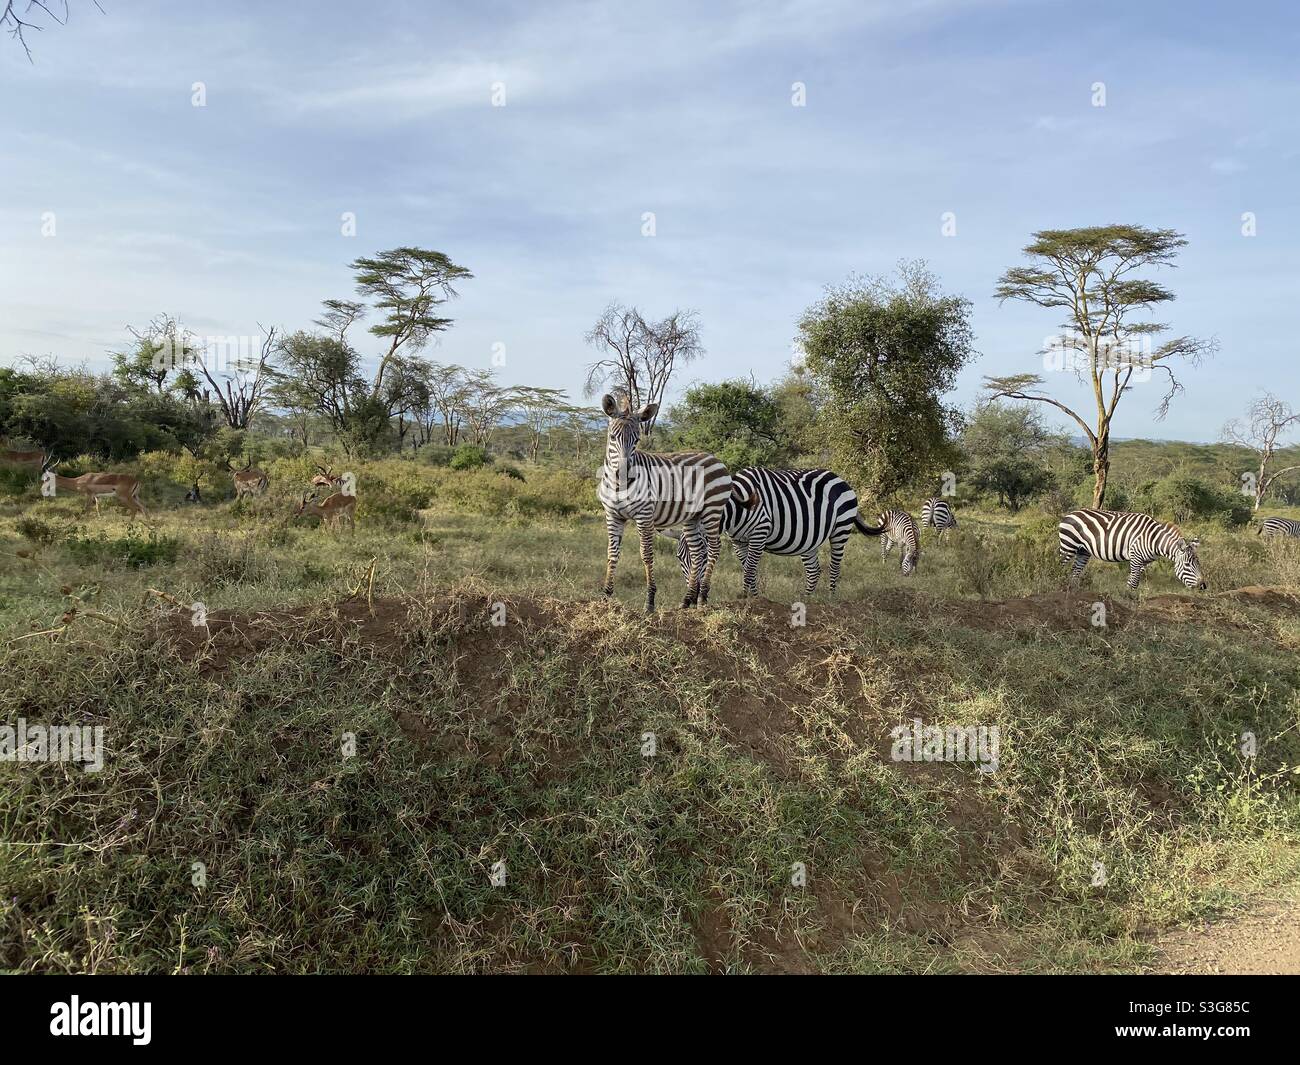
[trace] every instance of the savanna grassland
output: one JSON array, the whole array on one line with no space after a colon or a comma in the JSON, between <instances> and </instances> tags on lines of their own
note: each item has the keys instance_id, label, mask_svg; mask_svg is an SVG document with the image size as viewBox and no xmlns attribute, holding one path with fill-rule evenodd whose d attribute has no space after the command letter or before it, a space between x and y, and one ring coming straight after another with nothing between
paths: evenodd
<instances>
[{"instance_id":1,"label":"savanna grassland","mask_svg":"<svg viewBox=\"0 0 1300 1065\"><path fill-rule=\"evenodd\" d=\"M661 611L646 618L635 541L625 544L614 602L598 597L605 538L590 478L556 469L450 471L396 460L358 467L358 527L336 533L291 515L313 464L284 458L268 464L270 494L250 502L181 503L184 485L141 462L148 523L21 489L0 502L0 682L7 719L103 725L108 755L99 774L68 764L0 763L0 967L47 972L639 971L936 972L1141 970L1156 932L1229 907L1251 888L1293 879L1299 871L1300 542L1262 542L1252 530L1199 529L1209 594L1187 594L1164 564L1149 569L1139 600L1123 591L1124 568L1092 564L1079 593L1064 592L1051 514L961 509L962 529L941 545L927 529L919 575L906 580L869 539L851 541L839 594L806 599L806 624L792 626L791 602L804 599L798 560L764 558L760 600L741 601L739 566L726 550L708 608L676 610L681 579L666 541L657 556ZM999 767L893 761L890 728L917 718L940 726L999 726ZM1243 732L1257 736L1257 756L1241 754ZM806 886L790 883L795 862L807 868Z\"/></svg>"}]
</instances>

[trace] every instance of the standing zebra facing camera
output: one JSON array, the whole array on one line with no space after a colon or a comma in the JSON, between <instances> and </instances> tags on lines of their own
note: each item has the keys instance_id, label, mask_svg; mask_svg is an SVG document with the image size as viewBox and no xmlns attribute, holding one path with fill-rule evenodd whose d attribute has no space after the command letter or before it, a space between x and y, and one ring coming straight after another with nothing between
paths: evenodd
<instances>
[{"instance_id":1,"label":"standing zebra facing camera","mask_svg":"<svg viewBox=\"0 0 1300 1065\"><path fill-rule=\"evenodd\" d=\"M948 531L958 527L958 523L950 505L943 499L935 497L926 500L922 506L920 523L922 527L930 526L938 530L940 540L946 539Z\"/></svg>"},{"instance_id":2,"label":"standing zebra facing camera","mask_svg":"<svg viewBox=\"0 0 1300 1065\"><path fill-rule=\"evenodd\" d=\"M757 574L762 553L801 557L805 571L805 595L813 594L822 572L818 554L822 545L830 541L829 587L832 594L836 590L846 544L855 529L867 536L880 535L885 530L868 526L859 516L856 493L842 478L830 471L751 467L736 472L723 515L722 530L731 539L734 551L743 568L745 596L757 596ZM669 532L678 541L677 556L684 575L687 571L689 556L685 539Z\"/></svg>"},{"instance_id":3,"label":"standing zebra facing camera","mask_svg":"<svg viewBox=\"0 0 1300 1065\"><path fill-rule=\"evenodd\" d=\"M896 543L900 546L901 560L901 571L904 576L914 575L919 562L920 548L920 539L918 526L910 514L898 509L890 509L881 513L878 522L881 528L882 538L882 562Z\"/></svg>"},{"instance_id":4,"label":"standing zebra facing camera","mask_svg":"<svg viewBox=\"0 0 1300 1065\"><path fill-rule=\"evenodd\" d=\"M1300 537L1300 521L1293 520L1276 517L1265 518L1256 535L1268 535L1294 537Z\"/></svg>"},{"instance_id":5,"label":"standing zebra facing camera","mask_svg":"<svg viewBox=\"0 0 1300 1065\"><path fill-rule=\"evenodd\" d=\"M637 526L646 580L646 613L654 611L656 589L653 570L655 529L684 526L691 562L683 608L706 603L720 547L720 531L724 507L732 489L732 478L726 466L712 454L698 452L648 453L637 449L643 425L658 411L658 404L650 403L634 413L625 397L620 405L613 397L605 394L601 405L609 420L605 461L597 494L605 512L608 542L604 595L611 596L624 528L629 519Z\"/></svg>"},{"instance_id":6,"label":"standing zebra facing camera","mask_svg":"<svg viewBox=\"0 0 1300 1065\"><path fill-rule=\"evenodd\" d=\"M1144 567L1159 559L1168 559L1173 563L1176 577L1188 588L1207 589L1197 554L1199 539L1186 539L1177 527L1144 514L1083 509L1064 515L1058 526L1060 556L1062 563L1073 562L1069 577L1070 583L1077 583L1090 558L1113 562L1127 562L1131 570L1126 586L1134 592L1138 589Z\"/></svg>"}]
</instances>

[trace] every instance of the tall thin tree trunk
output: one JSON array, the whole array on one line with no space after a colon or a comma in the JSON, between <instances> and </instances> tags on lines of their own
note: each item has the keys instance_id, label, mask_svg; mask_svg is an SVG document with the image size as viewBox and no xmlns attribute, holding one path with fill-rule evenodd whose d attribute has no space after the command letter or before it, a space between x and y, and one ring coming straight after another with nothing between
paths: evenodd
<instances>
[{"instance_id":1,"label":"tall thin tree trunk","mask_svg":"<svg viewBox=\"0 0 1300 1065\"><path fill-rule=\"evenodd\" d=\"M1098 438L1094 451L1094 470L1095 480L1093 502L1093 507L1100 509L1104 502L1109 469L1109 443L1108 434L1101 434Z\"/></svg>"}]
</instances>

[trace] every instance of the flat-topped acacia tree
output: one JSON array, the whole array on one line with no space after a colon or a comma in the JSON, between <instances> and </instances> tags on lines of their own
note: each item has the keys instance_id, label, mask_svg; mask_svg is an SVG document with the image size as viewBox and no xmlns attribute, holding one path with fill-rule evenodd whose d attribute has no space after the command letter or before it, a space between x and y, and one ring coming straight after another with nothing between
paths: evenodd
<instances>
[{"instance_id":1,"label":"flat-topped acacia tree","mask_svg":"<svg viewBox=\"0 0 1300 1065\"><path fill-rule=\"evenodd\" d=\"M454 263L444 253L415 247L401 247L353 260L358 295L371 299L381 318L368 328L372 335L389 338L389 348L380 360L372 386L372 399L382 397L385 372L399 355L420 350L434 334L449 327L453 321L436 313L439 307L457 295L453 284L474 277L469 270ZM351 324L364 309L349 301L331 301L326 305Z\"/></svg>"},{"instance_id":2,"label":"flat-topped acacia tree","mask_svg":"<svg viewBox=\"0 0 1300 1065\"><path fill-rule=\"evenodd\" d=\"M1024 251L1032 262L1005 271L994 292L999 301L1021 300L1065 312L1064 333L1050 344L1052 356L1091 388L1096 414L1091 418L1046 393L1041 374L1025 373L986 378L987 399L1006 398L1046 403L1064 412L1080 427L1091 448L1094 478L1093 507L1103 505L1110 462L1111 426L1121 398L1134 385L1163 374L1165 389L1155 411L1158 419L1163 419L1173 398L1183 389L1172 368L1181 358L1195 365L1218 344L1182 335L1160 340L1170 327L1156 320L1135 318L1175 299L1174 294L1158 282L1135 275L1146 268L1173 266L1176 254L1188 242L1174 230L1126 225L1038 231Z\"/></svg>"}]
</instances>

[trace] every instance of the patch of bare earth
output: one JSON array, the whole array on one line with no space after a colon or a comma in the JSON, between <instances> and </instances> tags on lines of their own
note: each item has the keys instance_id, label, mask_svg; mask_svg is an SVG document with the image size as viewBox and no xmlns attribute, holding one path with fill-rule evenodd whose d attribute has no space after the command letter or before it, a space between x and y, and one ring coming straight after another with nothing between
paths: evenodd
<instances>
[{"instance_id":1,"label":"patch of bare earth","mask_svg":"<svg viewBox=\"0 0 1300 1065\"><path fill-rule=\"evenodd\" d=\"M1157 972L1172 974L1199 974L1300 975L1300 898L1293 896L1257 902L1241 913L1198 927L1169 934L1158 942Z\"/></svg>"}]
</instances>

